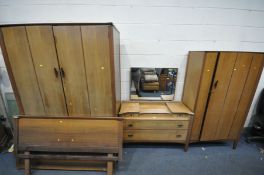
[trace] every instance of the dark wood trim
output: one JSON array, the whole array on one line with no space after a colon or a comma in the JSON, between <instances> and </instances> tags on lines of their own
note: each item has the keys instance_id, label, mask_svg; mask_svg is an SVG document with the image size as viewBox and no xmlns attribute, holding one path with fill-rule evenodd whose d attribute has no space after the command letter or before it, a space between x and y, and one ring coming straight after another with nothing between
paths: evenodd
<instances>
[{"instance_id":1,"label":"dark wood trim","mask_svg":"<svg viewBox=\"0 0 264 175\"><path fill-rule=\"evenodd\" d=\"M16 100L19 110L20 114L25 114L21 99L19 94L18 89L15 82L14 76L12 72L11 64L10 64L8 55L4 42L4 38L1 28L0 31L0 45L2 50L4 61L6 65L6 67L11 84Z\"/></svg>"},{"instance_id":2,"label":"dark wood trim","mask_svg":"<svg viewBox=\"0 0 264 175\"><path fill-rule=\"evenodd\" d=\"M112 97L112 113L113 115L117 115L116 112L116 100L115 83L115 68L114 47L114 42L113 31L113 27L111 26L109 26L108 29L109 48L110 54L110 65L111 77L111 81Z\"/></svg>"},{"instance_id":3,"label":"dark wood trim","mask_svg":"<svg viewBox=\"0 0 264 175\"><path fill-rule=\"evenodd\" d=\"M85 160L102 161L117 161L118 159L118 157L114 157L102 156L84 155L73 155L69 154L67 155L63 155L55 154L57 155L49 154L35 154L31 152L31 154L18 154L17 156L18 158L27 159L48 159L65 160Z\"/></svg>"},{"instance_id":4,"label":"dark wood trim","mask_svg":"<svg viewBox=\"0 0 264 175\"><path fill-rule=\"evenodd\" d=\"M20 116L16 116L16 118L20 118L37 119L55 119L72 120L78 119L85 120L117 120L121 121L124 119L120 117L91 117L89 116L85 117L81 116L83 117L77 116L40 116L22 115L18 115Z\"/></svg>"}]
</instances>

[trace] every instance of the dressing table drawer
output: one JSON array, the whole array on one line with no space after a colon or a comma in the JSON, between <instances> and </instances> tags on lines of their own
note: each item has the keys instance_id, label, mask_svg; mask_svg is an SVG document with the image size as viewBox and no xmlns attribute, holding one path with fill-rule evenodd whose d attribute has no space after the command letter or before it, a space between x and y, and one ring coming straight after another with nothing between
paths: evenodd
<instances>
[{"instance_id":1,"label":"dressing table drawer","mask_svg":"<svg viewBox=\"0 0 264 175\"><path fill-rule=\"evenodd\" d=\"M124 128L125 129L133 130L136 129L157 129L166 130L183 129L188 129L189 124L189 120L173 120L169 121L165 120L166 121L160 120L143 120L125 119Z\"/></svg>"},{"instance_id":2,"label":"dressing table drawer","mask_svg":"<svg viewBox=\"0 0 264 175\"><path fill-rule=\"evenodd\" d=\"M152 142L160 142L158 141L167 142L185 142L187 136L188 130L125 130L124 135L124 140L129 142L130 141Z\"/></svg>"}]
</instances>

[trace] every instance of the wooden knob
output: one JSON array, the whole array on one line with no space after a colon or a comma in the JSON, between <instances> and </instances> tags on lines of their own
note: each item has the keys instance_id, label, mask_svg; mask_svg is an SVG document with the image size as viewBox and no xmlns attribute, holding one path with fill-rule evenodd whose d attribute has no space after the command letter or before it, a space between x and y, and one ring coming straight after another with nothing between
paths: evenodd
<instances>
[{"instance_id":1,"label":"wooden knob","mask_svg":"<svg viewBox=\"0 0 264 175\"><path fill-rule=\"evenodd\" d=\"M128 134L128 137L133 137L133 134Z\"/></svg>"},{"instance_id":2,"label":"wooden knob","mask_svg":"<svg viewBox=\"0 0 264 175\"><path fill-rule=\"evenodd\" d=\"M129 124L128 127L133 127L133 124Z\"/></svg>"},{"instance_id":3,"label":"wooden knob","mask_svg":"<svg viewBox=\"0 0 264 175\"><path fill-rule=\"evenodd\" d=\"M181 135L176 135L177 138L181 137Z\"/></svg>"}]
</instances>

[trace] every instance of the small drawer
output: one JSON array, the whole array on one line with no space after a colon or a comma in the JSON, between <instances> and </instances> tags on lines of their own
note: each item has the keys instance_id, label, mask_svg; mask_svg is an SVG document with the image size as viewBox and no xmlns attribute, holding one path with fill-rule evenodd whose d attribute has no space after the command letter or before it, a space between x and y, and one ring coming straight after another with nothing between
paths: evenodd
<instances>
[{"instance_id":1,"label":"small drawer","mask_svg":"<svg viewBox=\"0 0 264 175\"><path fill-rule=\"evenodd\" d=\"M189 130L124 130L124 140L127 141L133 141L152 142L156 142L160 141L164 142L185 141L187 136L187 131Z\"/></svg>"},{"instance_id":2,"label":"small drawer","mask_svg":"<svg viewBox=\"0 0 264 175\"><path fill-rule=\"evenodd\" d=\"M179 120L172 120L168 121L158 120L140 120L126 119L124 122L124 128L127 129L133 130L134 129L162 129L166 130L183 129L188 129L189 121L187 120L185 121L184 119L183 121Z\"/></svg>"}]
</instances>

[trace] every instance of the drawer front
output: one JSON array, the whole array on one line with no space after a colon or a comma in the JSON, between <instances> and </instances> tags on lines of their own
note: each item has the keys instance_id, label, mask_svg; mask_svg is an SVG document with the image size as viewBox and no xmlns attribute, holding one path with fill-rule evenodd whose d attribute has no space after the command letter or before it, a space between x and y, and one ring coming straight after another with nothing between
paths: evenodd
<instances>
[{"instance_id":1,"label":"drawer front","mask_svg":"<svg viewBox=\"0 0 264 175\"><path fill-rule=\"evenodd\" d=\"M125 119L125 123L124 125L125 129L133 130L134 129L163 129L167 130L182 129L188 129L189 121L181 121L173 120L169 121L155 120L131 120L127 119L126 121Z\"/></svg>"},{"instance_id":2,"label":"drawer front","mask_svg":"<svg viewBox=\"0 0 264 175\"><path fill-rule=\"evenodd\" d=\"M125 130L124 136L124 140L127 141L134 141L151 142L160 141L164 142L169 141L167 142L185 141L187 136L187 131L189 130Z\"/></svg>"},{"instance_id":3,"label":"drawer front","mask_svg":"<svg viewBox=\"0 0 264 175\"><path fill-rule=\"evenodd\" d=\"M143 117L148 118L164 118L179 117L186 117L186 119L189 119L189 115L183 114L165 114L155 113L157 114L153 113L148 113L150 114L139 114L140 117L145 118Z\"/></svg>"}]
</instances>

